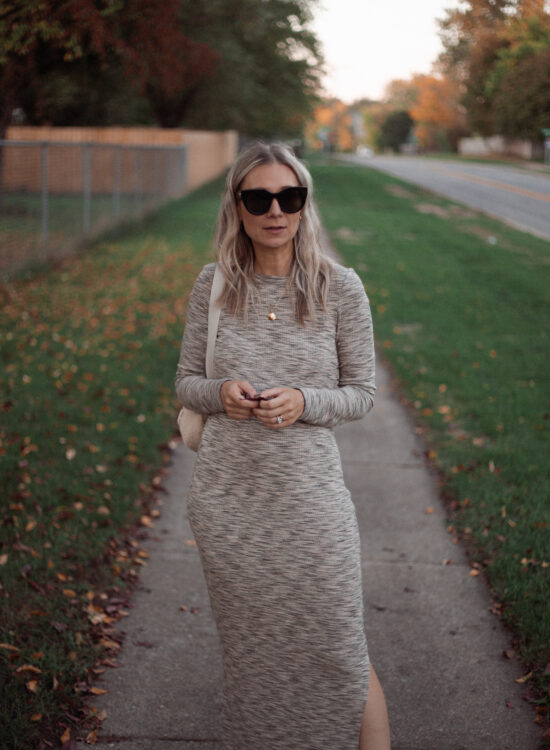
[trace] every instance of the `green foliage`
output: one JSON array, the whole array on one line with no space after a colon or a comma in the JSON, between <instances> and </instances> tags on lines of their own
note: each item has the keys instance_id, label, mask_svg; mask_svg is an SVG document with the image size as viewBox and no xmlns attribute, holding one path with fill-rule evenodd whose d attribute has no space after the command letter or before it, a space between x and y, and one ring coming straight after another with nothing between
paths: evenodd
<instances>
[{"instance_id":1,"label":"green foliage","mask_svg":"<svg viewBox=\"0 0 550 750\"><path fill-rule=\"evenodd\" d=\"M381 125L381 130L379 140L379 145L381 149L389 148L398 153L400 145L406 142L410 134L413 124L413 120L408 112L404 110L390 112Z\"/></svg>"},{"instance_id":2,"label":"green foliage","mask_svg":"<svg viewBox=\"0 0 550 750\"><path fill-rule=\"evenodd\" d=\"M550 657L550 565L548 539L550 524L550 467L548 460L550 437L547 358L550 315L547 292L549 264L548 243L370 169L327 166L313 169L321 212L327 229L347 265L353 265L364 280L373 311L375 336L379 353L391 364L425 437L441 479L441 491L448 500L453 529L468 542L473 559L484 568L502 614L516 636L523 659L534 670L536 683L550 703L550 682L544 672ZM438 216L424 214L418 209L427 202L437 208Z\"/></svg>"},{"instance_id":3,"label":"green foliage","mask_svg":"<svg viewBox=\"0 0 550 750\"><path fill-rule=\"evenodd\" d=\"M500 48L497 54L497 59L485 81L486 96L492 101L494 124L498 132L510 137L526 137L535 140L542 140L542 127L550 127L550 16L534 16L526 19L521 19L510 25L506 32L507 46Z\"/></svg>"},{"instance_id":4,"label":"green foliage","mask_svg":"<svg viewBox=\"0 0 550 750\"><path fill-rule=\"evenodd\" d=\"M234 128L247 135L299 135L316 98L322 62L318 41L310 29L311 7L316 0L169 0L120 0L116 3L92 3L90 13L74 13L70 2L26 0L21 9L0 11L0 30L5 38L0 47L0 92L3 108L0 119L8 123L12 110L19 107L30 124L97 125L155 122L165 127L187 126L208 129Z\"/></svg>"},{"instance_id":5,"label":"green foliage","mask_svg":"<svg viewBox=\"0 0 550 750\"><path fill-rule=\"evenodd\" d=\"M484 135L500 134L510 137L520 137L538 140L542 138L540 130L550 111L549 83L546 52L550 49L550 14L544 12L542 6L534 8L517 0L468 0L461 9L446 11L446 17L439 21L444 49L439 60L444 70L460 82L464 89L463 103L467 111L469 124L474 131Z\"/></svg>"}]
</instances>

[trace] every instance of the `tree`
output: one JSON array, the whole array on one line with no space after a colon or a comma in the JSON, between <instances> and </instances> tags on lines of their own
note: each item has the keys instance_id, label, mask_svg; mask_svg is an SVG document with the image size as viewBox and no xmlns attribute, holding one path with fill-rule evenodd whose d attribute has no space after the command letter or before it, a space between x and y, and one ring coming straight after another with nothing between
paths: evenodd
<instances>
[{"instance_id":1,"label":"tree","mask_svg":"<svg viewBox=\"0 0 550 750\"><path fill-rule=\"evenodd\" d=\"M197 127L222 128L231 127L253 136L271 135L292 136L301 134L308 116L319 101L317 96L322 68L322 59L318 40L308 27L312 18L311 9L314 0L194 0L182 0L183 28L192 29L193 38L204 42L216 49L222 62L217 68L212 79L197 92L196 100L183 121L188 125Z\"/></svg>"},{"instance_id":2,"label":"tree","mask_svg":"<svg viewBox=\"0 0 550 750\"><path fill-rule=\"evenodd\" d=\"M500 134L510 137L521 137L536 140L542 140L542 128L550 126L550 14L531 11L530 15L517 18L508 25L506 32L507 46L500 51L496 62L486 81L486 93L492 99L495 126Z\"/></svg>"},{"instance_id":3,"label":"tree","mask_svg":"<svg viewBox=\"0 0 550 750\"><path fill-rule=\"evenodd\" d=\"M500 36L514 4L513 0L468 0L462 3L463 8L446 11L446 17L439 21L441 38L444 49L438 60L443 73L463 87L462 102L466 109L469 123L472 129L484 135L488 135L494 132L493 114L490 100L485 89L485 82L497 58L499 49L505 45L505 41Z\"/></svg>"},{"instance_id":4,"label":"tree","mask_svg":"<svg viewBox=\"0 0 550 750\"><path fill-rule=\"evenodd\" d=\"M464 110L460 103L461 92L459 84L448 77L429 75L416 75L413 80L417 93L417 101L410 109L410 113L416 124L415 133L420 147L427 150L456 150L458 139L467 133Z\"/></svg>"},{"instance_id":5,"label":"tree","mask_svg":"<svg viewBox=\"0 0 550 750\"><path fill-rule=\"evenodd\" d=\"M418 94L417 88L413 78L408 80L400 79L391 80L386 86L384 90L383 101L387 103L397 110L404 110L409 111L410 107L416 102Z\"/></svg>"},{"instance_id":6,"label":"tree","mask_svg":"<svg viewBox=\"0 0 550 750\"><path fill-rule=\"evenodd\" d=\"M401 145L407 141L414 121L406 110L400 110L389 113L383 122L381 127L380 146L383 148L391 148L394 152L398 152Z\"/></svg>"},{"instance_id":7,"label":"tree","mask_svg":"<svg viewBox=\"0 0 550 750\"><path fill-rule=\"evenodd\" d=\"M550 101L547 97L548 83L546 68L546 50L550 48L549 14L544 12L544 0L465 0L459 9L446 11L446 17L439 22L444 50L439 59L441 70L463 87L462 102L466 108L469 125L483 136L498 132L504 135L541 138L540 133L534 136L550 107Z\"/></svg>"},{"instance_id":8,"label":"tree","mask_svg":"<svg viewBox=\"0 0 550 750\"><path fill-rule=\"evenodd\" d=\"M167 98L191 89L212 71L216 54L202 43L191 40L183 32L179 18L179 0L157 2L142 0L20 0L17 4L4 5L0 13L0 137L4 135L14 109L20 106L29 122L63 124L106 124L111 97L131 99L132 95L146 92L148 86Z\"/></svg>"},{"instance_id":9,"label":"tree","mask_svg":"<svg viewBox=\"0 0 550 750\"><path fill-rule=\"evenodd\" d=\"M298 134L316 98L321 68L321 57L317 40L309 28L312 0L111 0L23 0L0 11L0 93L3 105L4 133L14 108L21 107L29 123L105 125L123 122L156 122L165 127L235 128L251 135Z\"/></svg>"},{"instance_id":10,"label":"tree","mask_svg":"<svg viewBox=\"0 0 550 750\"><path fill-rule=\"evenodd\" d=\"M310 121L307 129L308 139L314 147L335 152L351 151L354 145L352 129L352 118L349 107L339 99L334 98L318 104L313 113L313 117Z\"/></svg>"}]
</instances>

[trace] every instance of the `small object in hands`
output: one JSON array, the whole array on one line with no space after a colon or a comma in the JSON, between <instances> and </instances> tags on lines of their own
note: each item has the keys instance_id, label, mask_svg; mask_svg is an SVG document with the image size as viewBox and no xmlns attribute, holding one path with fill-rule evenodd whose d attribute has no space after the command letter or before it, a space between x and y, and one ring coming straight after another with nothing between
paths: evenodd
<instances>
[{"instance_id":1,"label":"small object in hands","mask_svg":"<svg viewBox=\"0 0 550 750\"><path fill-rule=\"evenodd\" d=\"M282 424L283 422L283 417L279 415L277 417L277 424Z\"/></svg>"}]
</instances>

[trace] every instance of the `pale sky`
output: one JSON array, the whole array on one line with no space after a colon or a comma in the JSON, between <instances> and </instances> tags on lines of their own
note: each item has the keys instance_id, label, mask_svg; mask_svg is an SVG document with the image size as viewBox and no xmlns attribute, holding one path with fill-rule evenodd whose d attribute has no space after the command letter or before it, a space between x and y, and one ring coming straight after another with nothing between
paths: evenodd
<instances>
[{"instance_id":1,"label":"pale sky","mask_svg":"<svg viewBox=\"0 0 550 750\"><path fill-rule=\"evenodd\" d=\"M326 94L337 97L348 103L363 97L381 99L386 83L397 78L407 79L414 73L428 73L441 48L436 19L444 16L444 9L459 6L458 0L320 0L312 27L323 45L326 63L327 75L324 81Z\"/></svg>"}]
</instances>

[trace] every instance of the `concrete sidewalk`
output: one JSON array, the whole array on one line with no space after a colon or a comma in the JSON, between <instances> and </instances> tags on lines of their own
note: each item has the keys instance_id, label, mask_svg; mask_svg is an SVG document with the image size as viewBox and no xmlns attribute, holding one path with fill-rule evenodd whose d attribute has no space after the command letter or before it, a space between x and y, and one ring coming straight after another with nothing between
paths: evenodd
<instances>
[{"instance_id":1,"label":"concrete sidewalk","mask_svg":"<svg viewBox=\"0 0 550 750\"><path fill-rule=\"evenodd\" d=\"M361 532L366 626L371 658L383 684L389 708L393 750L536 750L540 733L534 722L534 711L520 698L524 688L513 681L522 675L519 664L502 658L502 651L510 646L510 639L488 608L490 603L484 581L470 576L466 558L448 533L435 479L425 466L412 424L392 393L386 371L379 366L376 406L366 419L337 429L347 483L355 502ZM185 500L195 455L179 445L166 484L163 511L146 546L151 558L133 598L135 607L119 626L127 633L120 657L123 667L109 670L98 685L110 691L92 702L108 712L96 747L123 750L220 750L218 709L220 703L221 665L216 634L197 551L186 519Z\"/></svg>"}]
</instances>

